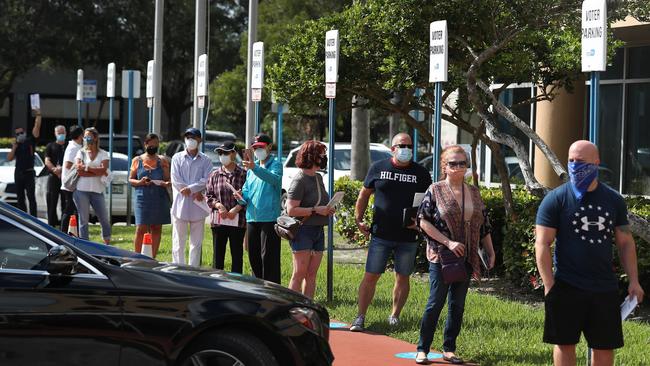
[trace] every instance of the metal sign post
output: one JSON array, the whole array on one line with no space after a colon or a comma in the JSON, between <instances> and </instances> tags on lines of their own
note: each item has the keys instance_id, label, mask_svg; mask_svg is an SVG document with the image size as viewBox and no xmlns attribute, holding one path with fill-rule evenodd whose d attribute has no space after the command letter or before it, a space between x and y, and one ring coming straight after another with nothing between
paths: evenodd
<instances>
[{"instance_id":1,"label":"metal sign post","mask_svg":"<svg viewBox=\"0 0 650 366\"><path fill-rule=\"evenodd\" d=\"M261 114L260 105L262 94L264 75L264 42L255 42L253 45L252 68L251 93L251 99L254 103L255 115L255 134L260 133L260 126L261 122L260 115Z\"/></svg>"},{"instance_id":2,"label":"metal sign post","mask_svg":"<svg viewBox=\"0 0 650 366\"><path fill-rule=\"evenodd\" d=\"M115 63L109 63L107 69L107 84L106 95L109 99L109 169L112 173L113 146L114 130L114 118L113 114L115 91L116 74L115 69ZM109 191L109 218L112 225L113 199L112 194L113 188L113 184L111 180Z\"/></svg>"},{"instance_id":3,"label":"metal sign post","mask_svg":"<svg viewBox=\"0 0 650 366\"><path fill-rule=\"evenodd\" d=\"M413 156L412 160L417 163L418 159L418 129L414 127L413 132ZM408 112L418 123L424 121L424 117L422 111L418 109ZM420 88L416 88L414 94L414 98L415 96L419 104L419 98L424 94L424 90Z\"/></svg>"},{"instance_id":4,"label":"metal sign post","mask_svg":"<svg viewBox=\"0 0 650 366\"><path fill-rule=\"evenodd\" d=\"M148 113L148 132L152 133L154 128L153 123L153 114L155 86L155 60L151 60L147 63L146 86L146 93Z\"/></svg>"},{"instance_id":5,"label":"metal sign post","mask_svg":"<svg viewBox=\"0 0 650 366\"><path fill-rule=\"evenodd\" d=\"M196 94L198 97L199 119L201 135L205 141L206 120L205 117L205 100L208 94L208 54L203 54L199 56L198 61L197 87ZM205 153L205 143L201 143L201 151Z\"/></svg>"},{"instance_id":6,"label":"metal sign post","mask_svg":"<svg viewBox=\"0 0 650 366\"><path fill-rule=\"evenodd\" d=\"M83 127L82 120L82 111L83 89L83 84L84 73L82 69L78 69L77 72L77 86L76 93L77 107L78 125L79 127Z\"/></svg>"},{"instance_id":7,"label":"metal sign post","mask_svg":"<svg viewBox=\"0 0 650 366\"><path fill-rule=\"evenodd\" d=\"M328 190L330 200L334 194L334 158L335 130L336 112L335 108L336 88L336 84L338 80L339 42L338 30L331 30L326 32L325 49L325 66L326 96L329 100L329 108L328 112L329 126L329 134L328 155L329 159L327 168L328 176ZM333 227L334 225L333 216L329 216L328 225L327 270L327 301L333 301L333 248Z\"/></svg>"},{"instance_id":8,"label":"metal sign post","mask_svg":"<svg viewBox=\"0 0 650 366\"><path fill-rule=\"evenodd\" d=\"M448 41L447 20L431 22L429 30L430 49L429 82L434 83L435 88L434 125L432 129L434 132L434 141L432 155L432 161L433 173L432 180L435 182L439 180L440 174L440 168L438 163L440 159L441 147L441 131L442 97L442 82L448 81Z\"/></svg>"},{"instance_id":9,"label":"metal sign post","mask_svg":"<svg viewBox=\"0 0 650 366\"><path fill-rule=\"evenodd\" d=\"M128 161L130 165L133 158L133 125L134 103L134 99L139 98L140 96L140 71L134 70L123 70L122 75L122 98L128 98L128 139L127 148ZM131 226L131 220L132 204L131 199L132 195L131 188L131 184L127 178L127 226Z\"/></svg>"}]
</instances>

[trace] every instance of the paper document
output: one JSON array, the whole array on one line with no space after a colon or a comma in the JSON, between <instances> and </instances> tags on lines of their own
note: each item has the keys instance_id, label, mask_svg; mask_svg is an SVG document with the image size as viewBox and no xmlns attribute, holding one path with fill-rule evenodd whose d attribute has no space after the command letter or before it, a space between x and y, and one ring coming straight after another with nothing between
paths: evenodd
<instances>
[{"instance_id":1,"label":"paper document","mask_svg":"<svg viewBox=\"0 0 650 366\"><path fill-rule=\"evenodd\" d=\"M228 189L229 188L233 193L235 193L239 192L228 182L224 182L224 183Z\"/></svg>"},{"instance_id":2,"label":"paper document","mask_svg":"<svg viewBox=\"0 0 650 366\"><path fill-rule=\"evenodd\" d=\"M425 195L425 192L421 192L423 193L415 193L414 196L413 200L412 207L419 207L422 202Z\"/></svg>"},{"instance_id":3,"label":"paper document","mask_svg":"<svg viewBox=\"0 0 650 366\"><path fill-rule=\"evenodd\" d=\"M203 210L208 214L212 211L210 207L208 206L206 201L204 200L199 200L193 199L194 204L196 205Z\"/></svg>"},{"instance_id":4,"label":"paper document","mask_svg":"<svg viewBox=\"0 0 650 366\"><path fill-rule=\"evenodd\" d=\"M165 182L162 180L151 180L151 181L154 185L161 186L165 185Z\"/></svg>"},{"instance_id":5,"label":"paper document","mask_svg":"<svg viewBox=\"0 0 650 366\"><path fill-rule=\"evenodd\" d=\"M31 109L34 110L40 110L40 98L39 94L32 94L30 95Z\"/></svg>"},{"instance_id":6,"label":"paper document","mask_svg":"<svg viewBox=\"0 0 650 366\"><path fill-rule=\"evenodd\" d=\"M335 192L332 198L327 205L328 206L330 207L334 207L338 205L342 200L344 196L344 192L338 191L340 192Z\"/></svg>"},{"instance_id":7,"label":"paper document","mask_svg":"<svg viewBox=\"0 0 650 366\"><path fill-rule=\"evenodd\" d=\"M217 213L219 212L215 212L215 215L217 215L217 219L216 224L219 225L232 226L237 227L239 222L239 213L236 214L233 219L223 218Z\"/></svg>"},{"instance_id":8,"label":"paper document","mask_svg":"<svg viewBox=\"0 0 650 366\"><path fill-rule=\"evenodd\" d=\"M637 305L638 304L636 296L632 297L631 299L629 295L625 298L625 299L623 303L621 305L621 316L622 320L624 320L633 312Z\"/></svg>"}]
</instances>

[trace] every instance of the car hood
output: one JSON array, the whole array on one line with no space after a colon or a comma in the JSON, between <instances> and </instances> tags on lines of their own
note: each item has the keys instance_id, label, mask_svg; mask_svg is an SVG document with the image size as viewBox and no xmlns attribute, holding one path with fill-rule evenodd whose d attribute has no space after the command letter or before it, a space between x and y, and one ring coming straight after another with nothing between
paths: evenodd
<instances>
[{"instance_id":1,"label":"car hood","mask_svg":"<svg viewBox=\"0 0 650 366\"><path fill-rule=\"evenodd\" d=\"M201 268L183 265L133 258L113 258L121 262L120 267L141 280L159 282L162 276L167 284L179 291L199 295L205 295L209 293L217 293L222 296L228 293L237 294L238 297L245 296L259 300L264 300L287 304L302 304L312 307L320 307L311 300L298 293L271 282L265 281L249 276L207 268Z\"/></svg>"}]
</instances>

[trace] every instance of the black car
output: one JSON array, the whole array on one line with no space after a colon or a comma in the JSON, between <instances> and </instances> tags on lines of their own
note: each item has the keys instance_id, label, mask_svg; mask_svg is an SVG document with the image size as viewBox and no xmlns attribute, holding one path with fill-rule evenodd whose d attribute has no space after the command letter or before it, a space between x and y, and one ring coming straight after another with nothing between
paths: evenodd
<instances>
[{"instance_id":1,"label":"black car","mask_svg":"<svg viewBox=\"0 0 650 366\"><path fill-rule=\"evenodd\" d=\"M218 271L158 262L124 250L68 237L34 218L4 203L0 203L0 338L0 365L252 365L331 365L333 358L328 342L330 317L324 308L299 294L276 285L249 277Z\"/></svg>"}]
</instances>

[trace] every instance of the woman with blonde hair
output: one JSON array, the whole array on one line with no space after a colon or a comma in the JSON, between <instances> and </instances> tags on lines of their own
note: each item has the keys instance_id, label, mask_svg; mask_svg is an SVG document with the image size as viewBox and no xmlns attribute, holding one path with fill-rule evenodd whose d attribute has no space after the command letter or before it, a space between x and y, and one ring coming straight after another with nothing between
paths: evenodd
<instances>
[{"instance_id":1,"label":"woman with blonde hair","mask_svg":"<svg viewBox=\"0 0 650 366\"><path fill-rule=\"evenodd\" d=\"M461 146L455 145L443 149L440 160L441 180L432 184L426 193L418 212L418 225L427 242L427 258L429 262L430 293L423 315L417 349L416 364L428 364L427 357L442 308L448 298L448 310L443 339L443 359L454 364L463 364L463 360L456 356L456 341L461 329L466 297L471 277L480 278L479 244L489 255L488 268L493 268L495 257L490 232L490 226L486 208L481 198L479 189L464 182L465 173L469 165L467 154Z\"/></svg>"}]
</instances>

